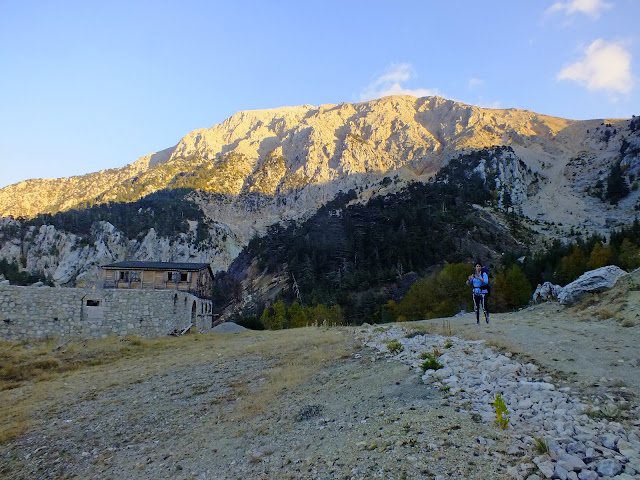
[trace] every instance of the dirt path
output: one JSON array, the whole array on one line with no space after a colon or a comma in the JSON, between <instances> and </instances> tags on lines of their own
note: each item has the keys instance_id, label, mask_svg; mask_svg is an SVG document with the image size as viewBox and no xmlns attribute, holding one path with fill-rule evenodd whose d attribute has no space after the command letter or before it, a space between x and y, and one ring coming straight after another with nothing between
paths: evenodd
<instances>
[{"instance_id":1,"label":"dirt path","mask_svg":"<svg viewBox=\"0 0 640 480\"><path fill-rule=\"evenodd\" d=\"M467 314L447 319L455 335L475 339L485 339L489 343L516 353L524 354L555 375L554 381L562 381L587 395L593 395L604 398L615 394L622 402L630 400L637 404L640 397L640 376L637 371L640 364L640 321L633 326L622 326L621 316L615 319L600 319L590 310L579 312L564 308L556 303L545 303L516 312L492 315L490 324L475 325L475 315ZM622 314L628 322L637 316L635 312L636 299L633 295ZM425 325L433 321L416 322ZM446 320L434 320L441 323Z\"/></svg>"}]
</instances>

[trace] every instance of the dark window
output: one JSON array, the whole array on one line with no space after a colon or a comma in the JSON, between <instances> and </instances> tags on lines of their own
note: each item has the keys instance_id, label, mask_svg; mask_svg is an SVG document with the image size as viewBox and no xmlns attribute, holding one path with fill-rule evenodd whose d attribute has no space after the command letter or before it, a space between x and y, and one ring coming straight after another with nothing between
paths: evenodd
<instances>
[{"instance_id":1,"label":"dark window","mask_svg":"<svg viewBox=\"0 0 640 480\"><path fill-rule=\"evenodd\" d=\"M87 306L92 307L96 307L100 306L100 300L95 300L87 299L86 304Z\"/></svg>"},{"instance_id":2,"label":"dark window","mask_svg":"<svg viewBox=\"0 0 640 480\"><path fill-rule=\"evenodd\" d=\"M188 281L188 273L184 272L180 273L180 280L181 282L185 282Z\"/></svg>"},{"instance_id":3,"label":"dark window","mask_svg":"<svg viewBox=\"0 0 640 480\"><path fill-rule=\"evenodd\" d=\"M179 278L178 272L167 272L167 281L177 283Z\"/></svg>"},{"instance_id":4,"label":"dark window","mask_svg":"<svg viewBox=\"0 0 640 480\"><path fill-rule=\"evenodd\" d=\"M120 271L119 274L119 280L122 281L129 281L129 272L127 271Z\"/></svg>"}]
</instances>

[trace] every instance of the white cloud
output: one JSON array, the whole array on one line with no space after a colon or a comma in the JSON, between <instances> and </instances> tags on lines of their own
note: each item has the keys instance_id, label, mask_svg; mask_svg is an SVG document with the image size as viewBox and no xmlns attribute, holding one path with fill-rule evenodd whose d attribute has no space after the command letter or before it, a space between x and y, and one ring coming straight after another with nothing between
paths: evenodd
<instances>
[{"instance_id":1,"label":"white cloud","mask_svg":"<svg viewBox=\"0 0 640 480\"><path fill-rule=\"evenodd\" d=\"M547 9L547 13L550 14L558 12L563 12L568 15L572 15L576 13L581 13L589 16L595 19L599 18L604 11L612 7L612 4L607 3L603 0L567 0L565 1L557 2Z\"/></svg>"},{"instance_id":2,"label":"white cloud","mask_svg":"<svg viewBox=\"0 0 640 480\"><path fill-rule=\"evenodd\" d=\"M437 90L421 88L411 89L404 87L402 84L416 77L416 75L411 65L407 63L401 63L399 64L391 64L385 73L381 75L368 85L360 94L360 100L364 101L391 95L409 95L419 97L438 95Z\"/></svg>"},{"instance_id":3,"label":"white cloud","mask_svg":"<svg viewBox=\"0 0 640 480\"><path fill-rule=\"evenodd\" d=\"M473 77L468 80L468 88L470 89L474 89L479 87L483 85L484 81L483 80L478 78Z\"/></svg>"},{"instance_id":4,"label":"white cloud","mask_svg":"<svg viewBox=\"0 0 640 480\"><path fill-rule=\"evenodd\" d=\"M597 38L585 51L584 58L567 66L557 75L557 79L573 81L590 90L606 90L616 93L629 94L632 88L631 61L631 55L621 44L613 42L609 43Z\"/></svg>"},{"instance_id":5,"label":"white cloud","mask_svg":"<svg viewBox=\"0 0 640 480\"><path fill-rule=\"evenodd\" d=\"M491 101L487 100L483 97L481 97L473 104L476 106L484 108L495 109L502 109L503 107L500 101L495 100Z\"/></svg>"}]
</instances>

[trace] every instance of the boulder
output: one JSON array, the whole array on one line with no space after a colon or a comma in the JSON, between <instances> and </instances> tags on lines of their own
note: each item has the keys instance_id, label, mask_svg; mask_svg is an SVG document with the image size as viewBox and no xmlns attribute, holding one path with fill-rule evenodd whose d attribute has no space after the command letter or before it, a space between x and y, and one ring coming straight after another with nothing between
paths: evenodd
<instances>
[{"instance_id":1,"label":"boulder","mask_svg":"<svg viewBox=\"0 0 640 480\"><path fill-rule=\"evenodd\" d=\"M576 280L563 287L558 294L558 299L561 304L570 306L576 303L581 299L590 293L598 293L606 290L610 288L616 283L619 278L628 275L628 273L616 266L606 266L585 273Z\"/></svg>"},{"instance_id":2,"label":"boulder","mask_svg":"<svg viewBox=\"0 0 640 480\"><path fill-rule=\"evenodd\" d=\"M532 300L535 303L540 303L549 301L553 301L558 299L558 294L562 287L558 285L553 284L550 282L545 282L541 285L538 285L533 295Z\"/></svg>"},{"instance_id":3,"label":"boulder","mask_svg":"<svg viewBox=\"0 0 640 480\"><path fill-rule=\"evenodd\" d=\"M606 459L601 461L597 465L597 473L602 476L612 477L622 472L623 467L619 461L615 459Z\"/></svg>"}]
</instances>

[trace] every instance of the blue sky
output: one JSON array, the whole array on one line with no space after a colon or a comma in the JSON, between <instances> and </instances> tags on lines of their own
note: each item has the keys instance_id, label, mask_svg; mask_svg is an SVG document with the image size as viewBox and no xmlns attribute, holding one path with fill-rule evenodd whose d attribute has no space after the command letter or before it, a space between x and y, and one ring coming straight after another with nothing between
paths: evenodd
<instances>
[{"instance_id":1,"label":"blue sky","mask_svg":"<svg viewBox=\"0 0 640 480\"><path fill-rule=\"evenodd\" d=\"M0 187L30 178L51 178L77 175L128 164L145 154L173 146L189 131L214 125L239 111L292 105L355 102L395 93L439 96L484 107L525 109L571 119L622 118L640 114L640 0L521 0L436 2L427 0L219 1L65 1L0 1Z\"/></svg>"}]
</instances>

